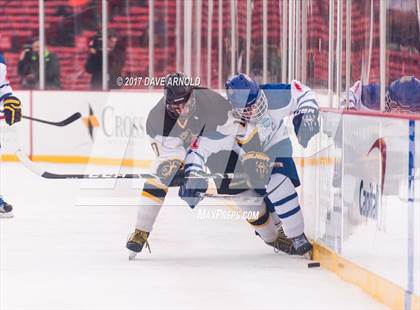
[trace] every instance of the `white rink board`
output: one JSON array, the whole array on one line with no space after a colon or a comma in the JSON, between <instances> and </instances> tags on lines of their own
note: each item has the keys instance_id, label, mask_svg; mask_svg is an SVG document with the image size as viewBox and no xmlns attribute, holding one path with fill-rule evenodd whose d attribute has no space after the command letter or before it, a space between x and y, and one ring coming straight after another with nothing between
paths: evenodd
<instances>
[{"instance_id":1,"label":"white rink board","mask_svg":"<svg viewBox=\"0 0 420 310\"><path fill-rule=\"evenodd\" d=\"M154 156L146 134L145 125L149 110L161 99L162 93L134 92L33 92L34 117L62 120L75 112L81 112L83 118L68 126L51 130L50 126L34 122L34 139L33 154L47 155L84 156L107 158L123 158L125 151L137 158L149 160ZM87 123L89 115L92 122L97 121L90 134Z\"/></svg>"},{"instance_id":2,"label":"white rink board","mask_svg":"<svg viewBox=\"0 0 420 310\"><path fill-rule=\"evenodd\" d=\"M320 153L319 158L328 158L332 160L331 164L305 165L304 174L304 198L306 206L320 206L312 211L315 221L315 236L319 243L326 245L350 261L384 278L406 290L413 276L413 293L420 295L420 280L419 276L420 262L419 244L420 208L420 200L415 200L413 206L413 216L409 216L407 199L400 199L400 190L407 192L409 146L408 139L408 120L356 115L342 115L343 140L341 134L341 129L337 130L336 142L331 148ZM416 136L416 165L419 172L420 154L419 136ZM408 228L412 224L414 228L413 241L409 241ZM409 270L409 253L413 254L413 268ZM414 191L419 195L419 183L417 179ZM382 152L378 144L380 138L384 146ZM420 122L416 121L416 130L419 134ZM308 221L307 211L304 219Z\"/></svg>"}]
</instances>

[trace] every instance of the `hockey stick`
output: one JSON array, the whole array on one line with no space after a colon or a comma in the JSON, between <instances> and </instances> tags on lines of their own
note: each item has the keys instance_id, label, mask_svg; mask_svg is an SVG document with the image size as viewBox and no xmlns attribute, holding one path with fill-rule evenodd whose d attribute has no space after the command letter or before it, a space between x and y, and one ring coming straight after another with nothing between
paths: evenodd
<instances>
[{"instance_id":1,"label":"hockey stick","mask_svg":"<svg viewBox=\"0 0 420 310\"><path fill-rule=\"evenodd\" d=\"M82 116L78 111L67 118L63 120L58 122L54 122L40 119L28 116L22 115L22 118L38 122L50 125L61 127L67 126L68 125L79 119ZM2 109L0 112L3 113L5 112Z\"/></svg>"},{"instance_id":2,"label":"hockey stick","mask_svg":"<svg viewBox=\"0 0 420 310\"><path fill-rule=\"evenodd\" d=\"M17 156L27 169L36 174L44 178L49 179L155 179L158 177L153 174L143 173L139 173L135 174L131 173L115 173L109 174L105 173L93 174L62 174L50 172L39 168L35 163L31 161L27 155L23 151L19 149L16 153ZM199 176L189 178L203 178L201 177L210 178L240 178L245 176L240 174L226 173L214 173L212 174L203 174Z\"/></svg>"}]
</instances>

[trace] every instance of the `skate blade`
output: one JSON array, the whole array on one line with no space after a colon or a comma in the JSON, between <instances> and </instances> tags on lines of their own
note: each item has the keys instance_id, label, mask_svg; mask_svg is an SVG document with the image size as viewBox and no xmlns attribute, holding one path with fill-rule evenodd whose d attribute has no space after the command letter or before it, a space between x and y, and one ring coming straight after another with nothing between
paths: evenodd
<instances>
[{"instance_id":1,"label":"skate blade","mask_svg":"<svg viewBox=\"0 0 420 310\"><path fill-rule=\"evenodd\" d=\"M139 253L129 250L129 259L130 261L135 259L137 254Z\"/></svg>"},{"instance_id":2,"label":"skate blade","mask_svg":"<svg viewBox=\"0 0 420 310\"><path fill-rule=\"evenodd\" d=\"M12 212L7 212L9 213L0 213L0 218L12 218L14 216Z\"/></svg>"}]
</instances>

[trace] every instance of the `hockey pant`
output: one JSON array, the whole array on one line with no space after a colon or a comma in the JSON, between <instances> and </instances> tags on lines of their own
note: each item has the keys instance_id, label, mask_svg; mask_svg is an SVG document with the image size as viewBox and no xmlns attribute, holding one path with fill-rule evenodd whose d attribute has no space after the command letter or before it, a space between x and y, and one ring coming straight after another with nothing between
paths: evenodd
<instances>
[{"instance_id":1,"label":"hockey pant","mask_svg":"<svg viewBox=\"0 0 420 310\"><path fill-rule=\"evenodd\" d=\"M153 179L145 182L141 195L141 199L137 211L137 215L136 228L143 231L151 232L160 210L163 204L169 188L163 183ZM221 151L210 156L206 165L212 173L241 173L241 164L236 153L228 151ZM246 185L244 180L236 180L224 179L215 181L218 194L237 194L246 190Z\"/></svg>"}]
</instances>

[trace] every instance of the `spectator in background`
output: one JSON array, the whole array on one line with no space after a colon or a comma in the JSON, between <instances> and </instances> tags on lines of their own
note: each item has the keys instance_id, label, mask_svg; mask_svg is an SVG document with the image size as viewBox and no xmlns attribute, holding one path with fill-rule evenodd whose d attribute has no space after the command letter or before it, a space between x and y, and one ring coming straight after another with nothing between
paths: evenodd
<instances>
[{"instance_id":1,"label":"spectator in background","mask_svg":"<svg viewBox=\"0 0 420 310\"><path fill-rule=\"evenodd\" d=\"M119 88L116 82L117 77L121 75L122 70L125 63L125 46L119 38L114 34L112 32L108 38L107 47L108 45L108 88L111 89ZM95 36L92 37L89 43L89 54L85 66L86 71L91 74L91 89L102 89L102 35L99 31Z\"/></svg>"},{"instance_id":2,"label":"spectator in background","mask_svg":"<svg viewBox=\"0 0 420 310\"><path fill-rule=\"evenodd\" d=\"M126 50L124 42L120 39L114 34L109 37L108 42L108 49L109 71L108 69L109 77L109 88L112 89L121 88L117 85L116 80L122 73L123 68L125 64L126 56Z\"/></svg>"},{"instance_id":3,"label":"spectator in background","mask_svg":"<svg viewBox=\"0 0 420 310\"><path fill-rule=\"evenodd\" d=\"M18 63L18 74L21 78L22 87L25 89L35 89L39 88L39 40L35 40L32 44L26 46L25 44ZM49 51L47 47L45 47L45 89L61 89L60 74L60 65L57 56Z\"/></svg>"}]
</instances>

